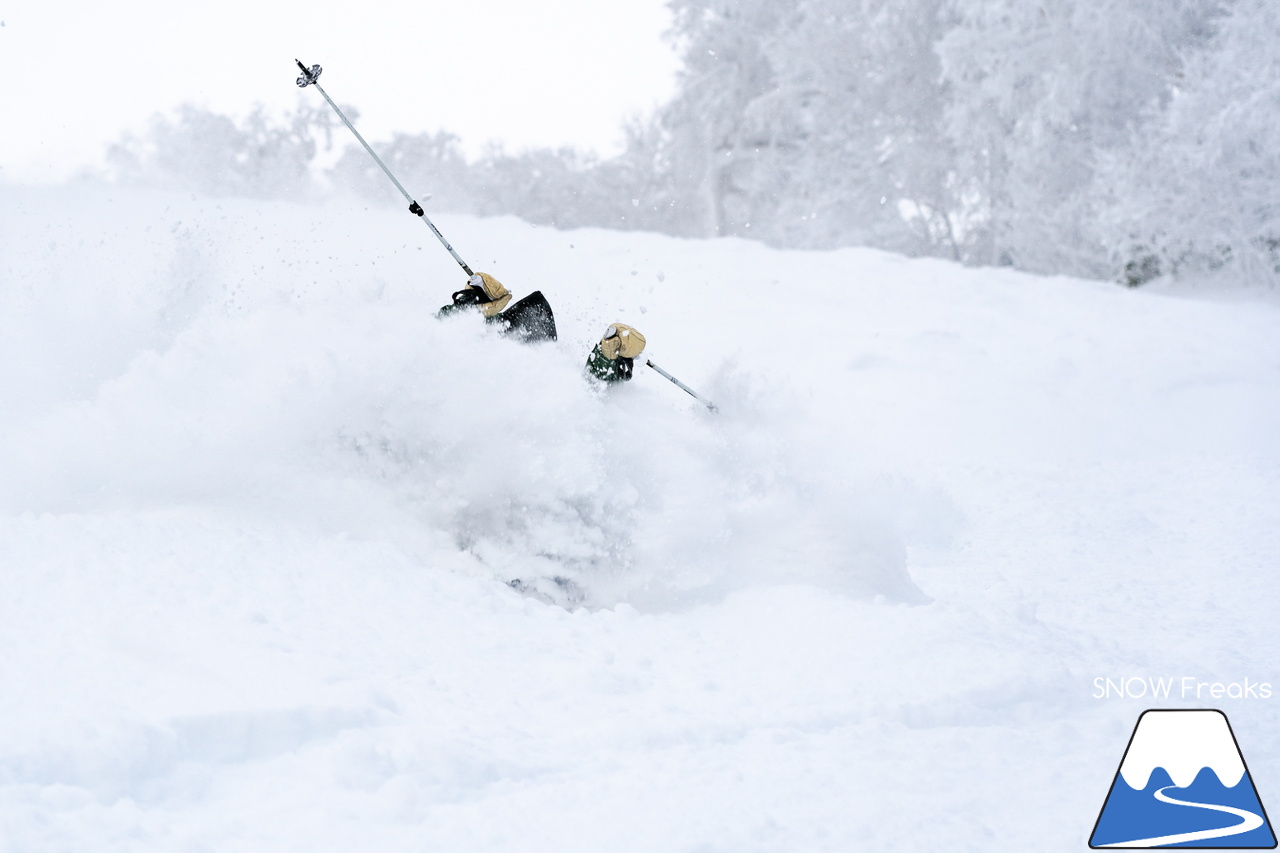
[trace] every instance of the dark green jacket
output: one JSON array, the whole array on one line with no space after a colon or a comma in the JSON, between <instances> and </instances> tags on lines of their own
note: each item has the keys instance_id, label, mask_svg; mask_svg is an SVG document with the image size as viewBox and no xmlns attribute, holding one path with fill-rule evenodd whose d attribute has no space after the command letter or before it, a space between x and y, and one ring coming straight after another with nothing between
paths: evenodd
<instances>
[{"instance_id":1,"label":"dark green jacket","mask_svg":"<svg viewBox=\"0 0 1280 853\"><path fill-rule=\"evenodd\" d=\"M612 382L625 381L631 379L633 368L633 359L621 357L611 360L604 356L601 346L597 343L587 359L586 368L592 376L605 382Z\"/></svg>"},{"instance_id":2,"label":"dark green jacket","mask_svg":"<svg viewBox=\"0 0 1280 853\"><path fill-rule=\"evenodd\" d=\"M478 306L473 304L449 304L440 308L436 315L438 319L456 312L478 309ZM485 317L486 322L493 322L498 320L501 315L495 315L491 317Z\"/></svg>"}]
</instances>

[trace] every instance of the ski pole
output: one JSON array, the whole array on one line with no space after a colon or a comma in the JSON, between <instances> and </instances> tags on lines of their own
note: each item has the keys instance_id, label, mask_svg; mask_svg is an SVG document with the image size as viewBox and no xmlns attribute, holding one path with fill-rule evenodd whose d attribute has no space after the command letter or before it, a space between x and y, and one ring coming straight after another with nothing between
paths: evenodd
<instances>
[{"instance_id":1,"label":"ski pole","mask_svg":"<svg viewBox=\"0 0 1280 853\"><path fill-rule=\"evenodd\" d=\"M650 360L646 360L646 365L653 369L677 386L707 406L710 411L715 412L719 411L715 404L707 400L699 395L686 385Z\"/></svg>"},{"instance_id":2,"label":"ski pole","mask_svg":"<svg viewBox=\"0 0 1280 853\"><path fill-rule=\"evenodd\" d=\"M471 269L458 254L426 214L423 208L405 189L317 81L323 69L318 64L308 67L295 58L295 61L303 75L295 81L300 88L305 88L310 85L314 85L348 128L409 203L409 211L423 220L455 260L469 276L475 275Z\"/></svg>"}]
</instances>

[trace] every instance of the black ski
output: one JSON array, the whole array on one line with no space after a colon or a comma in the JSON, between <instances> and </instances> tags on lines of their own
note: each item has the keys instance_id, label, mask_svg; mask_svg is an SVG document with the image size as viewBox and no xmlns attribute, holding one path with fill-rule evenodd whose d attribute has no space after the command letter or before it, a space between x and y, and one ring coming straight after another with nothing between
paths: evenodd
<instances>
[{"instance_id":1,"label":"black ski","mask_svg":"<svg viewBox=\"0 0 1280 853\"><path fill-rule=\"evenodd\" d=\"M504 334L510 334L528 342L544 340L557 340L557 333L553 312L547 300L539 290L534 292L516 302L504 311L492 318L492 322L504 324Z\"/></svg>"}]
</instances>

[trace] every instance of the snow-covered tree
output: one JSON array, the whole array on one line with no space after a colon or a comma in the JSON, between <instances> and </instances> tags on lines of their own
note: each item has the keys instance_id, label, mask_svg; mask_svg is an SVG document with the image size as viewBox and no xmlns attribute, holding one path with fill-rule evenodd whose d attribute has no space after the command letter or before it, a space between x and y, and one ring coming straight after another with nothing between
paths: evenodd
<instances>
[{"instance_id":1,"label":"snow-covered tree","mask_svg":"<svg viewBox=\"0 0 1280 853\"><path fill-rule=\"evenodd\" d=\"M679 94L662 116L675 180L686 188L684 203L704 216L707 233L752 235L791 245L828 245L861 242L927 252L952 240L954 201L950 196L946 144L938 130L942 103L941 81L932 43L940 35L942 4L937 0L838 2L834 0L750 0L675 0L676 26L686 59Z\"/></svg>"},{"instance_id":2,"label":"snow-covered tree","mask_svg":"<svg viewBox=\"0 0 1280 853\"><path fill-rule=\"evenodd\" d=\"M1097 169L1168 105L1185 78L1184 57L1205 43L1223 7L1217 0L868 0L672 0L685 66L678 96L663 114L664 140L681 204L704 223L703 233L752 235L789 245L867 244L914 253L943 254L976 263L1009 264L1038 271L1106 275L1113 271L1104 223L1114 193L1096 179Z\"/></svg>"},{"instance_id":3,"label":"snow-covered tree","mask_svg":"<svg viewBox=\"0 0 1280 853\"><path fill-rule=\"evenodd\" d=\"M1188 56L1184 78L1167 107L1155 115L1129 147L1110 157L1103 174L1112 192L1104 222L1110 235L1116 264L1124 266L1131 285L1163 273L1189 273L1228 265L1251 279L1275 282L1280 276L1280 6L1269 0L1235 0L1208 45Z\"/></svg>"},{"instance_id":4,"label":"snow-covered tree","mask_svg":"<svg viewBox=\"0 0 1280 853\"><path fill-rule=\"evenodd\" d=\"M462 212L477 212L467 184L467 163L462 153L459 137L446 132L412 134L396 133L389 141L373 143L375 150L406 188L425 202L429 194L432 205L440 209ZM353 144L348 146L328 174L336 189L353 192L369 199L399 203L401 198L378 166L362 148Z\"/></svg>"},{"instance_id":5,"label":"snow-covered tree","mask_svg":"<svg viewBox=\"0 0 1280 853\"><path fill-rule=\"evenodd\" d=\"M1200 0L981 0L952 0L959 21L937 45L949 91L947 129L956 150L956 178L970 202L969 242L973 260L1045 272L1106 273L1106 258L1091 227L1100 212L1093 179L1098 155L1125 142L1145 112L1166 102L1180 68L1180 48L1202 38L1214 5Z\"/></svg>"},{"instance_id":6,"label":"snow-covered tree","mask_svg":"<svg viewBox=\"0 0 1280 853\"><path fill-rule=\"evenodd\" d=\"M179 107L176 117L155 116L145 137L128 136L107 150L108 169L117 180L129 183L195 190L212 194L267 198L285 195L308 196L315 191L311 166L321 144L330 145L336 120L327 107L305 106L278 120L258 107L241 122L190 104Z\"/></svg>"}]
</instances>

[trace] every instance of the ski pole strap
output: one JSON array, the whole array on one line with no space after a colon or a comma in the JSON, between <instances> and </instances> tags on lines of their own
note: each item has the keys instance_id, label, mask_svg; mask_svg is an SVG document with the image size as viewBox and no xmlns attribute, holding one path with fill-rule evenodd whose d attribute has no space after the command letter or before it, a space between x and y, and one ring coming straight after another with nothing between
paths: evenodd
<instances>
[{"instance_id":1,"label":"ski pole strap","mask_svg":"<svg viewBox=\"0 0 1280 853\"><path fill-rule=\"evenodd\" d=\"M707 406L710 411L715 412L719 412L715 404L703 398L686 385L650 360L646 360L646 365L653 369L665 378Z\"/></svg>"},{"instance_id":2,"label":"ski pole strap","mask_svg":"<svg viewBox=\"0 0 1280 853\"><path fill-rule=\"evenodd\" d=\"M474 275L473 271L458 254L426 214L422 207L409 194L354 126L318 82L322 68L317 64L309 68L295 58L296 63L303 73L297 80L297 84L301 89L313 84L340 118L399 191L410 204L409 210L423 220L455 260L469 276Z\"/></svg>"}]
</instances>

